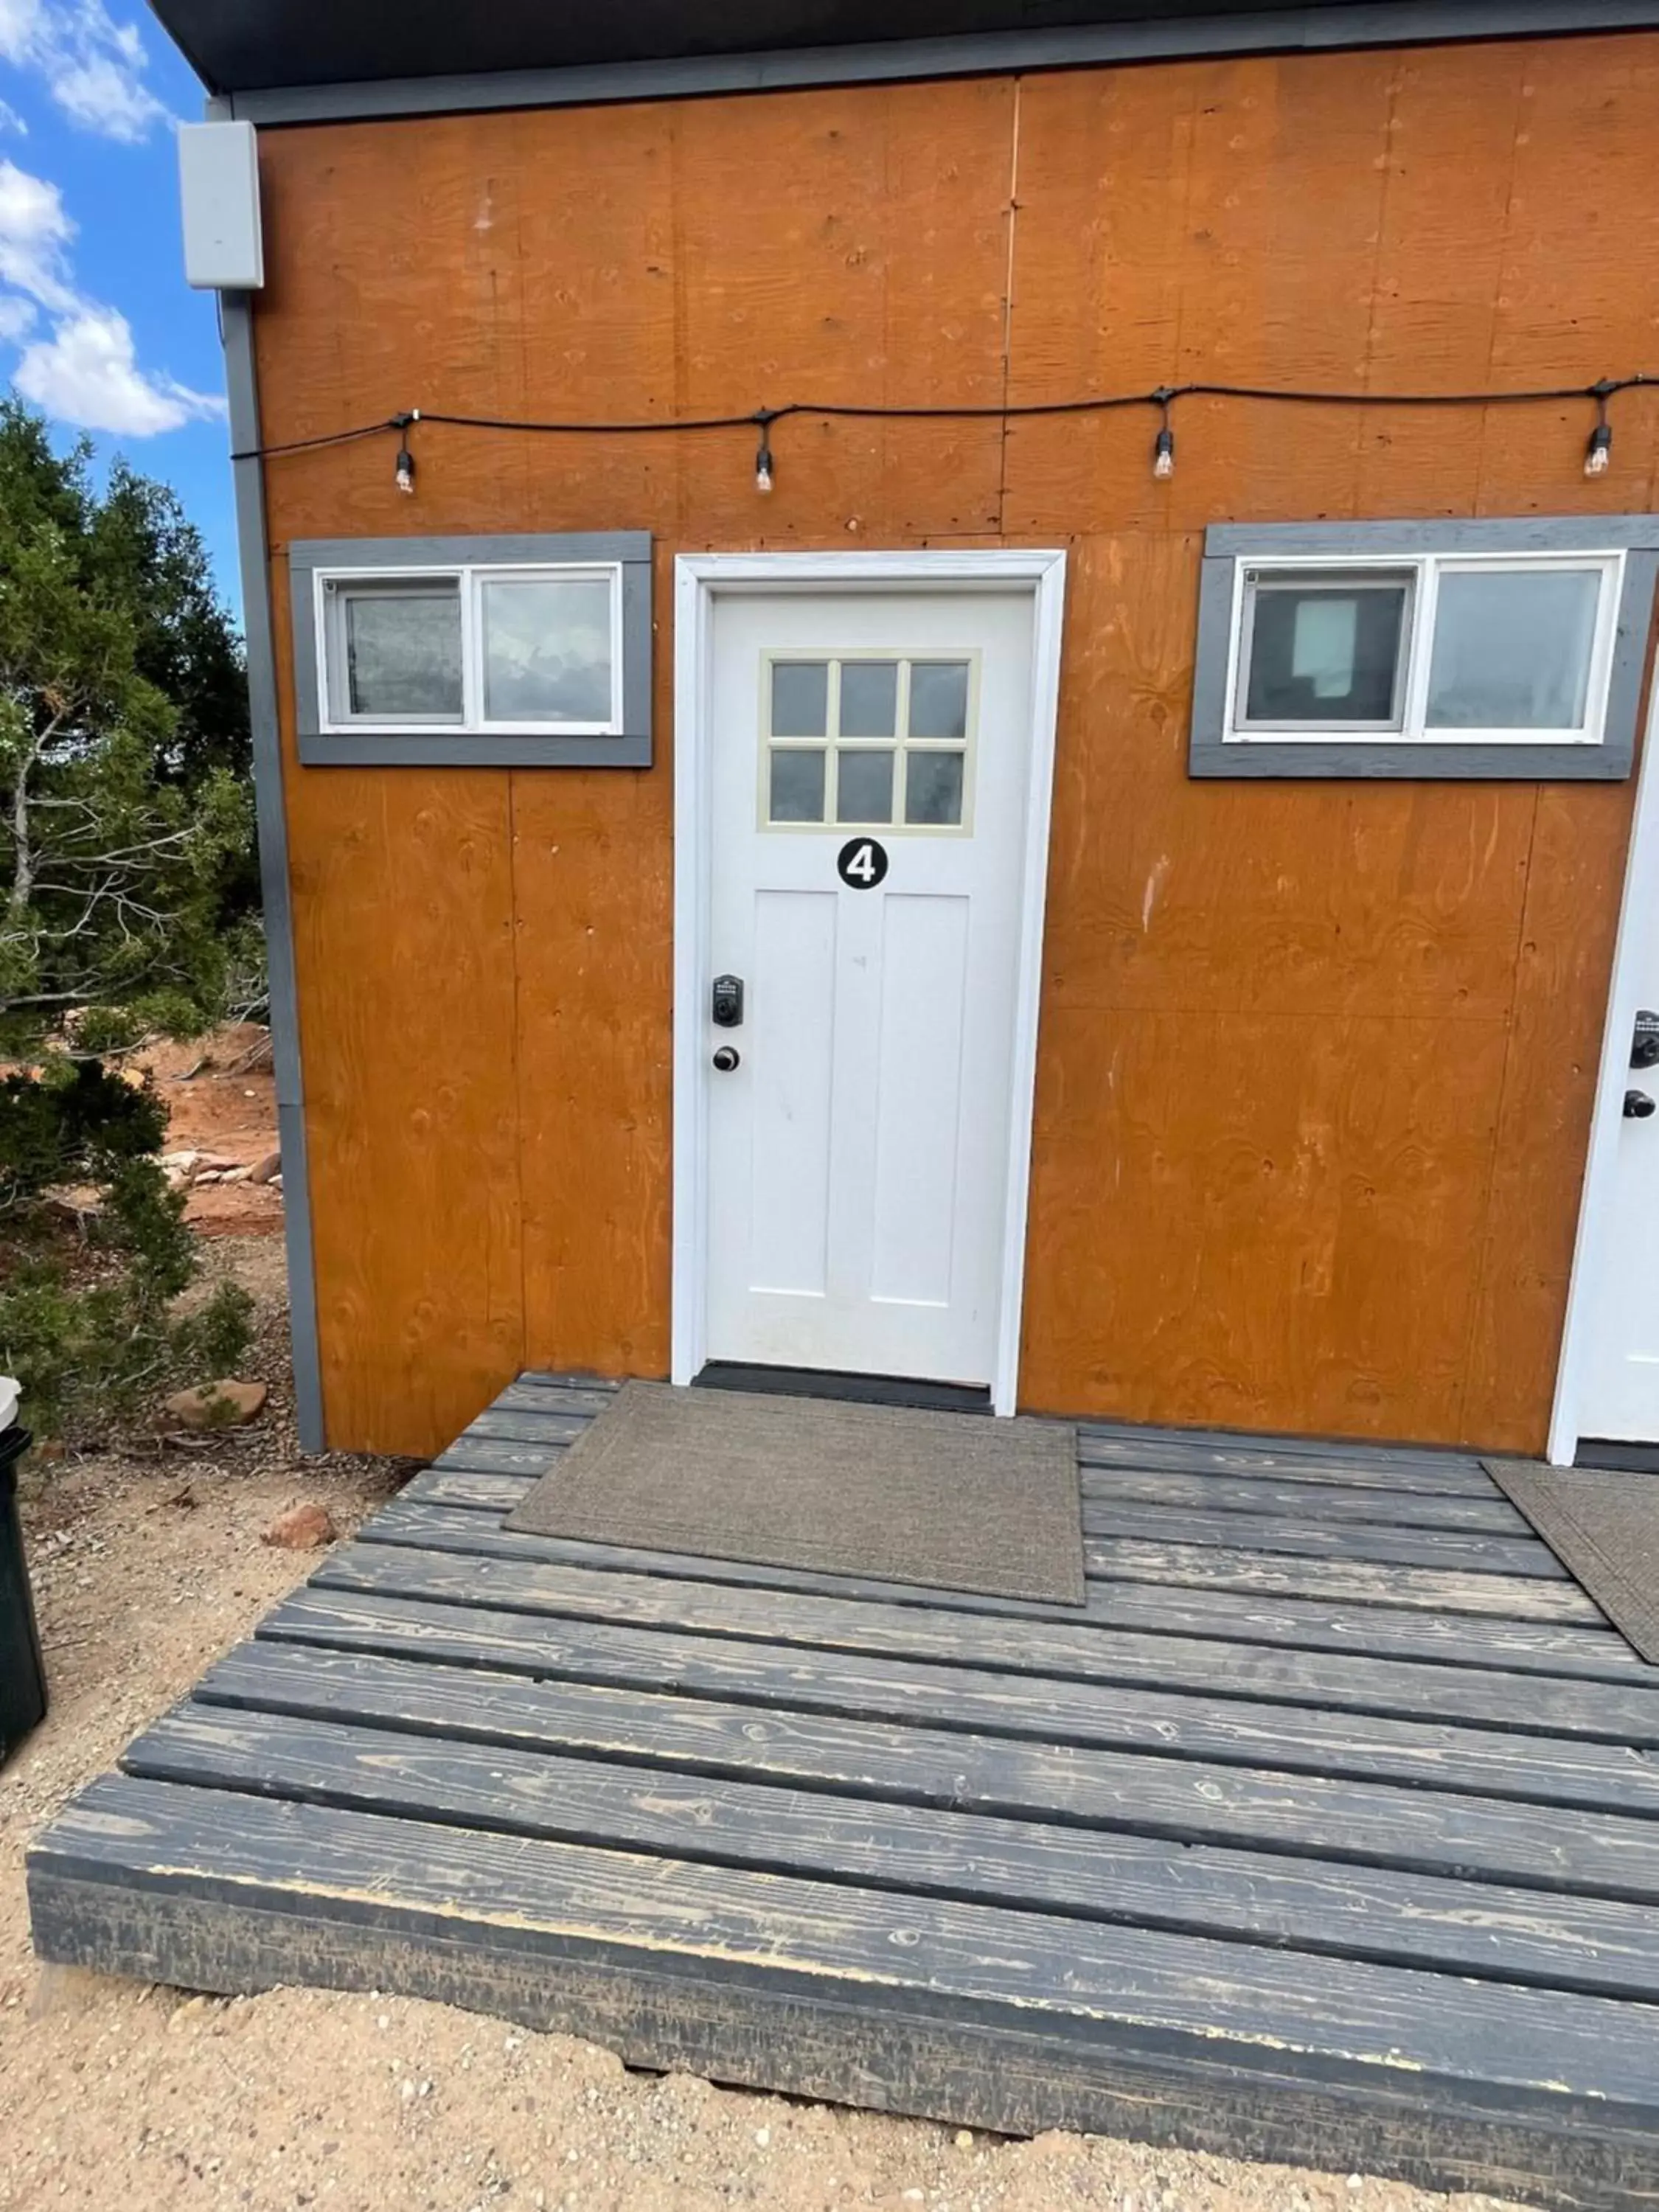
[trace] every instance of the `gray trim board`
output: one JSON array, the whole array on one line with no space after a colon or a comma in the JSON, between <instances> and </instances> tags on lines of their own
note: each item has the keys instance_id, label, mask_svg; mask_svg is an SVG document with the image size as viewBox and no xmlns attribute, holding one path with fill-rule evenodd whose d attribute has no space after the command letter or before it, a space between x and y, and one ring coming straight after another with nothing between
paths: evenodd
<instances>
[{"instance_id":1,"label":"gray trim board","mask_svg":"<svg viewBox=\"0 0 1659 2212\"><path fill-rule=\"evenodd\" d=\"M278 1118L297 1429L302 1449L319 1452L325 1446L303 1089L268 561L268 547L261 461L252 457L233 462L239 559L242 586L259 860L266 942L270 1021ZM246 453L261 443L252 301L247 295L222 294L230 436L233 451Z\"/></svg>"},{"instance_id":2,"label":"gray trim board","mask_svg":"<svg viewBox=\"0 0 1659 2212\"><path fill-rule=\"evenodd\" d=\"M1311 52L1584 33L1659 27L1659 0L1515 0L1501 10L1477 0L1394 0L1391 4L1365 4L1131 24L1090 25L857 45L293 87L240 92L228 96L229 112L262 126L485 110L583 105L758 93L815 87L1138 64L1206 56Z\"/></svg>"},{"instance_id":3,"label":"gray trim board","mask_svg":"<svg viewBox=\"0 0 1659 2212\"><path fill-rule=\"evenodd\" d=\"M305 765L649 768L652 759L652 540L648 532L612 532L294 541L289 549L298 754ZM614 736L471 733L451 728L322 732L318 708L319 686L313 611L315 574L320 569L356 567L390 568L488 562L619 562L621 564L623 732Z\"/></svg>"},{"instance_id":4,"label":"gray trim board","mask_svg":"<svg viewBox=\"0 0 1659 2212\"><path fill-rule=\"evenodd\" d=\"M1220 524L1208 528L1201 567L1188 767L1193 778L1623 781L1631 774L1641 711L1642 683L1659 578L1659 515L1632 515L1262 525ZM1235 570L1237 562L1297 556L1389 558L1426 554L1622 551L1628 555L1616 629L1603 742L1597 745L1480 744L1332 737L1331 740L1226 742L1224 737Z\"/></svg>"}]
</instances>

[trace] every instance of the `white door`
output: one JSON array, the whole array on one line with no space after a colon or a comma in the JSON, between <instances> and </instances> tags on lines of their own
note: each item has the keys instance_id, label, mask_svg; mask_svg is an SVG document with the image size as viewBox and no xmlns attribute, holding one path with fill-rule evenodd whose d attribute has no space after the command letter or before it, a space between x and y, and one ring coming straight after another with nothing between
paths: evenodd
<instances>
[{"instance_id":1,"label":"white door","mask_svg":"<svg viewBox=\"0 0 1659 2212\"><path fill-rule=\"evenodd\" d=\"M1595 1235L1587 1243L1593 1273L1586 1317L1584 1372L1577 1422L1578 1437L1659 1444L1659 852L1649 838L1633 852L1620 962L1625 989L1615 995L1608 1055L1619 1062L1599 1108L1607 1121Z\"/></svg>"},{"instance_id":2,"label":"white door","mask_svg":"<svg viewBox=\"0 0 1659 2212\"><path fill-rule=\"evenodd\" d=\"M1030 1099L1015 1100L1028 823L1032 799L1034 595L1029 591L952 588L716 596L708 665L708 969L702 980L707 1166L705 1356L710 1359L990 1384L996 1373L1006 1254L1011 1145ZM741 1022L719 1025L713 991L721 975L741 980Z\"/></svg>"}]
</instances>

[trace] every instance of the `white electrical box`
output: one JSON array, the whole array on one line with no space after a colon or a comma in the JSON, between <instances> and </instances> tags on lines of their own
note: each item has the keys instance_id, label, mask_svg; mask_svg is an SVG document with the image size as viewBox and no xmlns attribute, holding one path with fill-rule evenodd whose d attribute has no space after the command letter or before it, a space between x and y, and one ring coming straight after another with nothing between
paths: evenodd
<instances>
[{"instance_id":1,"label":"white electrical box","mask_svg":"<svg viewBox=\"0 0 1659 2212\"><path fill-rule=\"evenodd\" d=\"M181 125L178 132L186 282L193 288L241 291L262 288L264 272L255 127L248 122L228 120Z\"/></svg>"}]
</instances>

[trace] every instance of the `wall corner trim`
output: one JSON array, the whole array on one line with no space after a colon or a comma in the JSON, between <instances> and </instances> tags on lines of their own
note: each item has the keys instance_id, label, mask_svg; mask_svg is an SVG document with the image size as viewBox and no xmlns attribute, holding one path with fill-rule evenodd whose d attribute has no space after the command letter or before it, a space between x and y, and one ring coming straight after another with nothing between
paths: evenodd
<instances>
[{"instance_id":1,"label":"wall corner trim","mask_svg":"<svg viewBox=\"0 0 1659 2212\"><path fill-rule=\"evenodd\" d=\"M326 1445L322 1391L292 915L262 463L255 457L233 462L239 564L242 584L259 863L267 951L270 1020L278 1116L297 1427L302 1449L320 1452ZM247 453L261 443L252 299L245 294L222 295L230 435L233 450Z\"/></svg>"}]
</instances>

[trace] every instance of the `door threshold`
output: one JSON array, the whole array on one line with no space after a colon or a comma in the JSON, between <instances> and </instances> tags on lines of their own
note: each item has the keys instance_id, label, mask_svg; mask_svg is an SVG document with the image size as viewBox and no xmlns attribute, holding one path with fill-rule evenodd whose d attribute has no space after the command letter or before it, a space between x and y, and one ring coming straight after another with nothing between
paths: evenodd
<instances>
[{"instance_id":1,"label":"door threshold","mask_svg":"<svg viewBox=\"0 0 1659 2212\"><path fill-rule=\"evenodd\" d=\"M991 1389L913 1378L796 1368L728 1361L710 1361L693 1378L693 1387L817 1398L969 1414L991 1414Z\"/></svg>"},{"instance_id":2,"label":"door threshold","mask_svg":"<svg viewBox=\"0 0 1659 2212\"><path fill-rule=\"evenodd\" d=\"M1631 1472L1659 1474L1659 1443L1653 1443L1580 1438L1572 1464L1577 1468L1620 1472Z\"/></svg>"}]
</instances>

